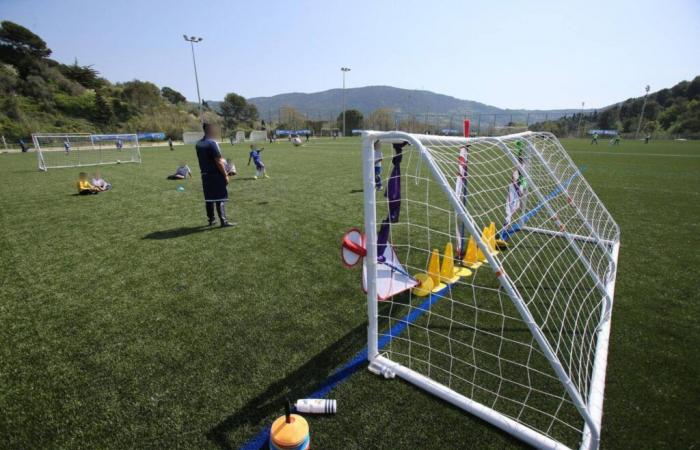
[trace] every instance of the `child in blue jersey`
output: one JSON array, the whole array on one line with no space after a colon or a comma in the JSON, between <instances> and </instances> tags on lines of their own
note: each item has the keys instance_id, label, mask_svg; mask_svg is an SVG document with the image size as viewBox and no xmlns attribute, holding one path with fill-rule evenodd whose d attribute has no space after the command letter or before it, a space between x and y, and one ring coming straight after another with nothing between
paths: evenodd
<instances>
[{"instance_id":1,"label":"child in blue jersey","mask_svg":"<svg viewBox=\"0 0 700 450\"><path fill-rule=\"evenodd\" d=\"M265 166L261 158L261 153L265 148L260 149L256 149L255 145L251 143L250 147L251 151L249 155L248 165L250 165L251 159L254 163L256 168L256 174L253 179L258 179L258 177L263 176L268 179L269 177L266 172Z\"/></svg>"},{"instance_id":2,"label":"child in blue jersey","mask_svg":"<svg viewBox=\"0 0 700 450\"><path fill-rule=\"evenodd\" d=\"M64 149L66 154L69 154L71 150L71 146L68 140L66 139L63 144L64 145Z\"/></svg>"}]
</instances>

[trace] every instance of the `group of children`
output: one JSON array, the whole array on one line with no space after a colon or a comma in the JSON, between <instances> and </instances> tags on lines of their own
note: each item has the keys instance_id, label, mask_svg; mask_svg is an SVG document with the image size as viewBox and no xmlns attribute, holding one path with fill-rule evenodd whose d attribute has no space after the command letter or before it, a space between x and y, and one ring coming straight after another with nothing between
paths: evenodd
<instances>
[{"instance_id":1,"label":"group of children","mask_svg":"<svg viewBox=\"0 0 700 450\"><path fill-rule=\"evenodd\" d=\"M88 181L88 176L85 172L81 172L77 183L78 193L84 195L96 194L111 189L112 185L106 182L101 176L100 172L96 171L92 179ZM264 148L259 149L251 143L249 156L248 165L253 162L256 168L256 174L253 179L261 177L268 178L261 154ZM192 171L186 162L181 161L174 174L167 176L167 180L185 180L187 177L192 178ZM225 159L224 166L228 176L233 176L237 174L237 170L231 159Z\"/></svg>"},{"instance_id":2,"label":"group of children","mask_svg":"<svg viewBox=\"0 0 700 450\"><path fill-rule=\"evenodd\" d=\"M99 171L96 171L91 180L88 180L88 174L82 171L79 175L79 179L77 183L78 195L91 195L112 189L112 185L103 179Z\"/></svg>"}]
</instances>

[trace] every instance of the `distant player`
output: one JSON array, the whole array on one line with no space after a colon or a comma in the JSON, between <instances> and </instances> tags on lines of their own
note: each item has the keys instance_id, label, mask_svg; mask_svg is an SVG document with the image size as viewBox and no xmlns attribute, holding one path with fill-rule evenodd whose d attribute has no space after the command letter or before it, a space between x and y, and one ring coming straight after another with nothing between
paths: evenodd
<instances>
[{"instance_id":1,"label":"distant player","mask_svg":"<svg viewBox=\"0 0 700 450\"><path fill-rule=\"evenodd\" d=\"M76 185L77 185L78 193L80 195L87 195L98 194L100 191L100 189L92 185L87 179L87 175L84 171L79 174L79 180Z\"/></svg>"},{"instance_id":2,"label":"distant player","mask_svg":"<svg viewBox=\"0 0 700 450\"><path fill-rule=\"evenodd\" d=\"M117 150L121 151L123 148L123 143L122 139L117 139L116 142L116 146Z\"/></svg>"},{"instance_id":3,"label":"distant player","mask_svg":"<svg viewBox=\"0 0 700 450\"><path fill-rule=\"evenodd\" d=\"M168 143L170 151L173 151L174 150L172 138L168 138Z\"/></svg>"},{"instance_id":4,"label":"distant player","mask_svg":"<svg viewBox=\"0 0 700 450\"><path fill-rule=\"evenodd\" d=\"M106 191L111 189L112 185L102 178L100 171L96 171L90 183L101 191Z\"/></svg>"},{"instance_id":5,"label":"distant player","mask_svg":"<svg viewBox=\"0 0 700 450\"><path fill-rule=\"evenodd\" d=\"M620 133L616 134L610 142L610 145L615 146L619 146L620 144Z\"/></svg>"},{"instance_id":6,"label":"distant player","mask_svg":"<svg viewBox=\"0 0 700 450\"><path fill-rule=\"evenodd\" d=\"M265 148L260 149L256 149L254 144L251 144L250 147L251 150L249 154L248 167L250 164L252 159L254 163L256 168L256 174L253 179L257 179L261 176L264 176L266 179L270 177L267 175L265 166L261 158L261 153Z\"/></svg>"},{"instance_id":7,"label":"distant player","mask_svg":"<svg viewBox=\"0 0 700 450\"><path fill-rule=\"evenodd\" d=\"M22 153L23 152L24 153L28 151L28 147L27 146L23 140L24 139L20 139L19 141L19 145Z\"/></svg>"},{"instance_id":8,"label":"distant player","mask_svg":"<svg viewBox=\"0 0 700 450\"><path fill-rule=\"evenodd\" d=\"M67 138L66 140L65 138L63 145L64 145L64 150L66 155L70 154L71 149L71 145Z\"/></svg>"},{"instance_id":9,"label":"distant player","mask_svg":"<svg viewBox=\"0 0 700 450\"><path fill-rule=\"evenodd\" d=\"M379 141L375 141L374 146L374 171L375 189L379 191L383 190L382 179L382 164L383 156L381 148L381 144Z\"/></svg>"},{"instance_id":10,"label":"distant player","mask_svg":"<svg viewBox=\"0 0 700 450\"><path fill-rule=\"evenodd\" d=\"M182 161L174 174L168 176L167 179L172 180L181 180L186 179L188 175L192 179L192 174L191 170L187 164L188 163Z\"/></svg>"},{"instance_id":11,"label":"distant player","mask_svg":"<svg viewBox=\"0 0 700 450\"><path fill-rule=\"evenodd\" d=\"M644 143L647 144L648 144L651 138L651 136L652 135L648 134L645 136Z\"/></svg>"},{"instance_id":12,"label":"distant player","mask_svg":"<svg viewBox=\"0 0 700 450\"><path fill-rule=\"evenodd\" d=\"M596 132L594 132L591 140L590 145L598 145L598 133Z\"/></svg>"}]
</instances>

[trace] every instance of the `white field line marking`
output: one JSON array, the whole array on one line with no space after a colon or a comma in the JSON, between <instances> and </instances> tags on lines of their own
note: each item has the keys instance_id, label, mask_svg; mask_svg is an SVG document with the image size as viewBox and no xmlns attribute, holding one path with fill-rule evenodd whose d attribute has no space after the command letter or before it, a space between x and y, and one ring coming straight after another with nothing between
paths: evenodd
<instances>
[{"instance_id":1,"label":"white field line marking","mask_svg":"<svg viewBox=\"0 0 700 450\"><path fill-rule=\"evenodd\" d=\"M640 153L608 152L586 151L568 151L568 153L575 154L597 154L604 155L627 156L640 156L663 157L700 158L700 154L696 155L692 154L669 154L647 153Z\"/></svg>"}]
</instances>

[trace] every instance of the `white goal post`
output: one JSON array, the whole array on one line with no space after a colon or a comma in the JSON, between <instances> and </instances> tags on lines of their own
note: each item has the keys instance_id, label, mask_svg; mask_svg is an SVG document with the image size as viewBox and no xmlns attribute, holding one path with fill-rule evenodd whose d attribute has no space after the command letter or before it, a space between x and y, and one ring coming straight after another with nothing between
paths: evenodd
<instances>
[{"instance_id":1,"label":"white goal post","mask_svg":"<svg viewBox=\"0 0 700 450\"><path fill-rule=\"evenodd\" d=\"M254 130L250 132L249 138L248 140L252 142L263 142L267 140L267 131L263 130Z\"/></svg>"},{"instance_id":2,"label":"white goal post","mask_svg":"<svg viewBox=\"0 0 700 450\"><path fill-rule=\"evenodd\" d=\"M389 378L400 377L536 447L595 449L599 447L610 326L620 241L620 229L555 136L550 133L526 132L498 137L469 138L368 131L363 132L365 235L364 285L367 292L368 328L368 356L371 371ZM383 153L382 175L376 173L377 149Z\"/></svg>"},{"instance_id":3,"label":"white goal post","mask_svg":"<svg viewBox=\"0 0 700 450\"><path fill-rule=\"evenodd\" d=\"M140 163L141 159L139 142L137 134L97 134L75 133L33 133L32 138L38 161L39 170L45 171L51 168L64 168L124 163Z\"/></svg>"}]
</instances>

